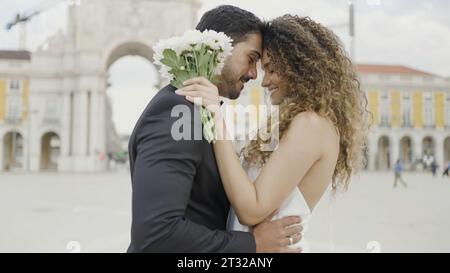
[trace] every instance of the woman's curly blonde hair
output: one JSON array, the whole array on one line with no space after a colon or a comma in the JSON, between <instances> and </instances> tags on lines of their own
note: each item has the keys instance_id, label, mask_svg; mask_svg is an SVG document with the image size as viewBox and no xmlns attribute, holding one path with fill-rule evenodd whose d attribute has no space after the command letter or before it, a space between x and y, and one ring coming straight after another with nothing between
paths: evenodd
<instances>
[{"instance_id":1,"label":"woman's curly blonde hair","mask_svg":"<svg viewBox=\"0 0 450 273\"><path fill-rule=\"evenodd\" d=\"M368 130L368 122L367 99L365 94L361 89L353 65L336 35L327 28L307 17L300 17L292 15L285 15L275 19L268 24L264 33L264 46L271 61L272 68L279 76L286 88L283 102L279 106L279 121L278 126L280 139L285 134L292 120L300 113L308 111L313 112L330 120L338 131L340 139L338 160L332 179L332 188L334 193L338 189L347 190L351 175L363 167L365 163L364 151L366 147ZM272 152L261 150L262 145L267 143L258 135L257 139L253 140L241 151L241 155L250 163L265 163Z\"/></svg>"}]
</instances>

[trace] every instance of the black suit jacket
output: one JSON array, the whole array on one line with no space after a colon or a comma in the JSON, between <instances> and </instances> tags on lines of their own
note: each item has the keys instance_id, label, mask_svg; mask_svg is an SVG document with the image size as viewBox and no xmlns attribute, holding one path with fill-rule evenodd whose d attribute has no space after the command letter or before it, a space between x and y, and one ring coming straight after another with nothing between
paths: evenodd
<instances>
[{"instance_id":1,"label":"black suit jacket","mask_svg":"<svg viewBox=\"0 0 450 273\"><path fill-rule=\"evenodd\" d=\"M220 178L212 147L208 142L201 137L201 123L198 114L198 108L181 96L174 93L175 87L168 85L159 91L148 105L138 121L131 136L129 144L130 165L132 184L132 214L131 243L127 252L255 252L255 242L252 233L226 231L226 226L229 209L229 202L226 197ZM189 110L188 122L183 122L183 129L188 131L188 135L193 139L195 130L200 134L201 140L175 140L170 132L180 124L180 116L172 117L172 110L176 105L180 110ZM197 111L196 117L193 111Z\"/></svg>"}]
</instances>

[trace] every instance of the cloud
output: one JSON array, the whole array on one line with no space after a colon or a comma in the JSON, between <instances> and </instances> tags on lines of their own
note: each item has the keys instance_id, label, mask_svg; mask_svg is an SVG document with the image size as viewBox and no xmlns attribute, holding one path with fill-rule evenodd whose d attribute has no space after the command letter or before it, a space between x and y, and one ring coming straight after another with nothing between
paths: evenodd
<instances>
[{"instance_id":1,"label":"cloud","mask_svg":"<svg viewBox=\"0 0 450 273\"><path fill-rule=\"evenodd\" d=\"M411 66L445 76L450 76L450 55L447 50L450 46L450 18L448 14L450 7L450 0L433 0L429 1L413 0L355 0L356 32L356 62L381 63L393 63ZM347 0L298 0L294 1L284 0L282 6L279 1L260 1L254 0L230 1L204 0L202 8L199 13L199 17L207 10L221 4L232 4L248 10L265 19L271 19L285 13L292 13L307 16L327 26L333 26L348 22L348 11ZM343 26L338 28L332 28L345 44L348 51L350 43L347 27Z\"/></svg>"},{"instance_id":2,"label":"cloud","mask_svg":"<svg viewBox=\"0 0 450 273\"><path fill-rule=\"evenodd\" d=\"M130 86L113 86L107 90L107 95L111 100L113 111L113 121L119 134L123 134L130 135L136 122L148 103L156 93L156 89L148 85L132 85Z\"/></svg>"},{"instance_id":3,"label":"cloud","mask_svg":"<svg viewBox=\"0 0 450 273\"><path fill-rule=\"evenodd\" d=\"M22 0L9 1L5 0L0 0L0 49L17 49L19 45L19 28L17 25L9 31L6 30L6 24L13 20L13 19L17 13L28 15L35 11L41 10L45 8L43 12L33 17L27 24L27 49L34 50L46 41L47 37L53 35L59 30L65 31L66 27L66 12L67 3L59 0L35 0L37 1Z\"/></svg>"},{"instance_id":4,"label":"cloud","mask_svg":"<svg viewBox=\"0 0 450 273\"><path fill-rule=\"evenodd\" d=\"M444 0L432 0L428 1L414 0L355 0L357 25L356 52L357 61L364 62L370 62L397 63L412 66L446 76L450 76L449 55L446 48L450 48L450 18L447 13L450 8L450 1ZM232 4L251 11L262 18L269 20L286 13L290 13L309 16L327 26L345 23L348 19L348 11L347 0L283 0L281 5L279 1L273 0L262 1L256 0L231 0L227 1L213 0L201 0L202 6L199 12L199 17L207 10L222 4ZM45 41L47 36L54 34L60 29L65 30L66 22L65 8L67 4L58 4L32 19L28 25L28 44L30 48L34 49ZM7 22L13 18L16 12L29 11L58 2L57 0L35 0L31 5L29 0L18 0L12 1L0 0L0 48L17 48L19 36L18 27L7 33L4 28ZM332 28L349 48L349 39L346 27Z\"/></svg>"},{"instance_id":5,"label":"cloud","mask_svg":"<svg viewBox=\"0 0 450 273\"><path fill-rule=\"evenodd\" d=\"M356 58L358 62L402 64L448 77L450 76L450 55L447 50L450 46L450 17L447 13L450 9L450 1L446 0L354 0L356 13ZM110 69L112 86L107 92L112 95L115 112L114 119L120 132L129 132L131 126L142 110L155 91L151 88L155 81L155 70L149 63L137 57L126 57L117 61ZM347 0L264 0L231 0L227 1L213 0L200 0L202 6L198 14L199 19L204 12L221 4L235 5L250 11L262 18L268 20L287 13L309 16L313 19L327 26L331 26L348 22L348 9ZM32 19L28 25L28 47L34 49L45 41L47 37L66 27L66 4L58 4ZM51 4L58 0L14 0L16 1L0 0L0 49L18 47L18 27L9 32L4 31L6 23L13 18L15 13L30 10ZM332 28L348 48L349 44L348 31L346 27Z\"/></svg>"},{"instance_id":6,"label":"cloud","mask_svg":"<svg viewBox=\"0 0 450 273\"><path fill-rule=\"evenodd\" d=\"M154 86L157 82L156 77L156 69L151 63L142 57L132 56L127 56L119 59L110 67L109 72L110 77L109 81L112 85L107 90L108 97L110 97L113 108L113 121L119 134L131 134L134 125L147 104L156 93Z\"/></svg>"},{"instance_id":7,"label":"cloud","mask_svg":"<svg viewBox=\"0 0 450 273\"><path fill-rule=\"evenodd\" d=\"M217 1L219 0L202 0L203 5L199 12L199 18L206 11L220 5L227 4L234 5L252 12L256 15L263 19L269 20L281 15L288 13L302 15L309 15L325 23L328 21L341 21L346 19L345 6L346 8L346 1L331 1L327 0L323 1L311 0L283 0L281 5L280 1L272 0L265 1L251 0Z\"/></svg>"},{"instance_id":8,"label":"cloud","mask_svg":"<svg viewBox=\"0 0 450 273\"><path fill-rule=\"evenodd\" d=\"M119 59L113 63L109 70L110 79L110 83L115 86L140 86L145 85L152 86L157 84L157 80L156 76L157 71L154 65L144 58L139 56L126 56Z\"/></svg>"},{"instance_id":9,"label":"cloud","mask_svg":"<svg viewBox=\"0 0 450 273\"><path fill-rule=\"evenodd\" d=\"M357 41L356 54L358 62L391 63L402 64L414 67L423 70L446 76L450 76L450 54L447 53L450 46L450 24L446 25L442 20L436 20L435 15L440 13L437 6L428 6L428 9L410 8L408 12L400 11L393 15L391 10L380 8L374 9L361 14L357 18ZM431 9L437 12L431 12Z\"/></svg>"}]
</instances>

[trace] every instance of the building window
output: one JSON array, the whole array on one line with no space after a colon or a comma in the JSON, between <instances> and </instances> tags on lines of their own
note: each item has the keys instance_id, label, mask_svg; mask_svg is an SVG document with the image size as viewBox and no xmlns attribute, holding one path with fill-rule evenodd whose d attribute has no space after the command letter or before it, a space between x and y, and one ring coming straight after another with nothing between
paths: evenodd
<instances>
[{"instance_id":1,"label":"building window","mask_svg":"<svg viewBox=\"0 0 450 273\"><path fill-rule=\"evenodd\" d=\"M433 127L433 100L431 91L426 93L424 93L424 123L425 127L429 127L427 128Z\"/></svg>"},{"instance_id":2,"label":"building window","mask_svg":"<svg viewBox=\"0 0 450 273\"><path fill-rule=\"evenodd\" d=\"M7 103L6 120L10 123L17 123L20 121L21 117L21 97L16 95L9 95L7 99Z\"/></svg>"},{"instance_id":3,"label":"building window","mask_svg":"<svg viewBox=\"0 0 450 273\"><path fill-rule=\"evenodd\" d=\"M20 90L20 81L16 79L12 80L10 80L10 91L16 91Z\"/></svg>"},{"instance_id":4,"label":"building window","mask_svg":"<svg viewBox=\"0 0 450 273\"><path fill-rule=\"evenodd\" d=\"M387 91L382 91L380 97L380 127L389 127L390 125L389 105L390 107L389 99L389 95Z\"/></svg>"},{"instance_id":5,"label":"building window","mask_svg":"<svg viewBox=\"0 0 450 273\"><path fill-rule=\"evenodd\" d=\"M59 120L58 115L58 99L56 98L48 98L46 101L45 106L44 119L44 123L52 123L50 124L58 123Z\"/></svg>"},{"instance_id":6,"label":"building window","mask_svg":"<svg viewBox=\"0 0 450 273\"><path fill-rule=\"evenodd\" d=\"M410 92L404 92L402 98L402 104L401 102L402 108L402 126L406 128L411 128L412 126L411 113L412 113L411 96Z\"/></svg>"}]
</instances>

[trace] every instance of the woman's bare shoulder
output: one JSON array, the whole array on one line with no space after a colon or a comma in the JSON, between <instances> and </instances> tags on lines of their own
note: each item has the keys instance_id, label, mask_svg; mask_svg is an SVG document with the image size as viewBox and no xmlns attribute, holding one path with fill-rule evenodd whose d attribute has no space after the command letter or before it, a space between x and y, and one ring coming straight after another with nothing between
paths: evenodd
<instances>
[{"instance_id":1,"label":"woman's bare shoulder","mask_svg":"<svg viewBox=\"0 0 450 273\"><path fill-rule=\"evenodd\" d=\"M335 132L335 127L329 118L324 117L314 112L308 111L306 112L302 112L296 115L292 122L290 127L294 133L304 133L306 130L321 134L330 132L330 129Z\"/></svg>"}]
</instances>

